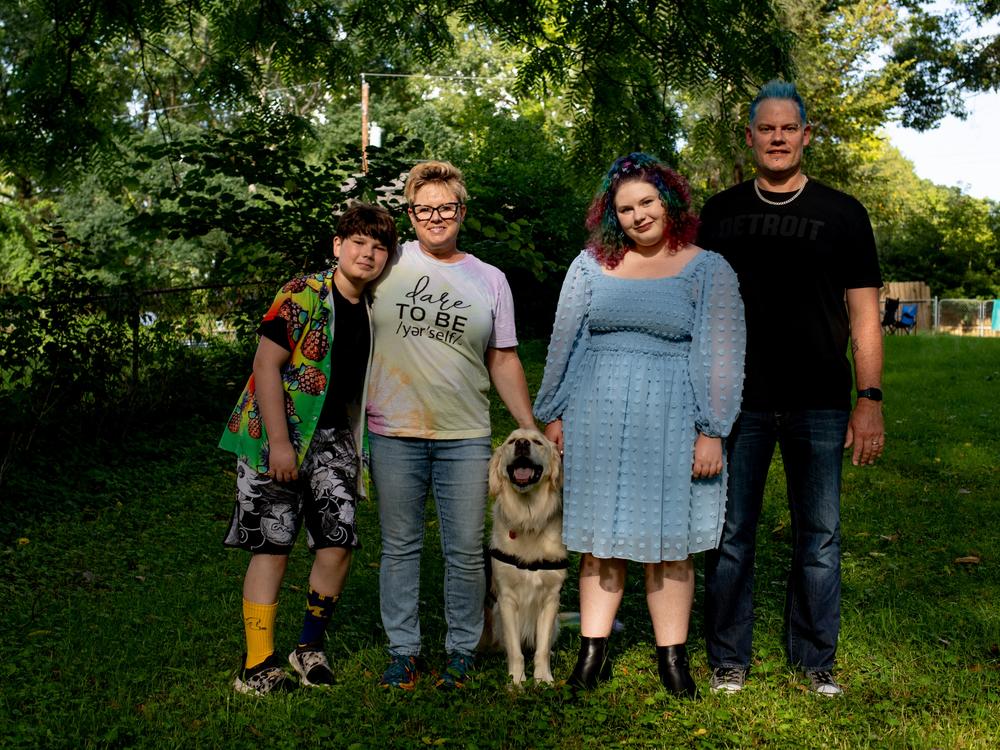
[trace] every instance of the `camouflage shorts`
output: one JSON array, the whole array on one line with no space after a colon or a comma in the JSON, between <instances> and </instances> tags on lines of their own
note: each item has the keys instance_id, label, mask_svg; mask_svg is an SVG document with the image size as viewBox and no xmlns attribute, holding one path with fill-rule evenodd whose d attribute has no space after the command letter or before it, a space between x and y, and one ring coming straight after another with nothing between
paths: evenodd
<instances>
[{"instance_id":1,"label":"camouflage shorts","mask_svg":"<svg viewBox=\"0 0 1000 750\"><path fill-rule=\"evenodd\" d=\"M236 501L231 523L223 543L227 546L240 548L256 553L286 555L291 551L301 526L305 525L308 546L312 550L333 547L356 549L360 547L356 523L356 513L358 498L357 482L359 466L357 449L351 431L347 429L317 429L294 482L277 482L267 475L256 472L243 457L238 459Z\"/></svg>"}]
</instances>

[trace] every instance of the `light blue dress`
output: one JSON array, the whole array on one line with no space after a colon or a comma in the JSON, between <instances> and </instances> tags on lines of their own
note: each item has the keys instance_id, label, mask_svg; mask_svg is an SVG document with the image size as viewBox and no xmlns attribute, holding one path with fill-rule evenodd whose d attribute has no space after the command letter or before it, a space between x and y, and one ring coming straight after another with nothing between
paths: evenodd
<instances>
[{"instance_id":1,"label":"light blue dress","mask_svg":"<svg viewBox=\"0 0 1000 750\"><path fill-rule=\"evenodd\" d=\"M727 437L739 412L745 347L744 313L735 273L720 255L706 250L697 254L677 275L654 279L624 279L607 275L586 250L573 261L562 287L542 383L534 405L535 416L546 423L562 417L564 434L564 542L570 550L643 562L675 560L718 546L725 515L726 472L711 479L693 480L691 476L696 433Z\"/></svg>"}]
</instances>

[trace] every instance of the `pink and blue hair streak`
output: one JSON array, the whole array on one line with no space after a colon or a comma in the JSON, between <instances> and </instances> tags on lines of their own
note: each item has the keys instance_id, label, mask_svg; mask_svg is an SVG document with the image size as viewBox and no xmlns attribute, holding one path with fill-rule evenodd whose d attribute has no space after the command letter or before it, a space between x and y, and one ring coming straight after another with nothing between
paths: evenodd
<instances>
[{"instance_id":1,"label":"pink and blue hair streak","mask_svg":"<svg viewBox=\"0 0 1000 750\"><path fill-rule=\"evenodd\" d=\"M623 184L636 179L655 185L668 212L667 242L670 249L675 251L693 241L697 233L698 219L690 210L690 192L685 179L653 156L639 151L619 158L612 164L588 210L585 225L590 234L587 248L604 267L615 268L634 245L622 229L615 210L614 199L618 189Z\"/></svg>"}]
</instances>

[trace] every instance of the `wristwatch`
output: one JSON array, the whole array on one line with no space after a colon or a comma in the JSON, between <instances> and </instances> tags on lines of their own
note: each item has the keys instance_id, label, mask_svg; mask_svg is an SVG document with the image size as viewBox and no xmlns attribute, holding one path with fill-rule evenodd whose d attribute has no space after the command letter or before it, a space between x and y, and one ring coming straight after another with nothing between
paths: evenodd
<instances>
[{"instance_id":1,"label":"wristwatch","mask_svg":"<svg viewBox=\"0 0 1000 750\"><path fill-rule=\"evenodd\" d=\"M881 389L872 387L857 391L857 397L879 402L883 401L883 394Z\"/></svg>"}]
</instances>

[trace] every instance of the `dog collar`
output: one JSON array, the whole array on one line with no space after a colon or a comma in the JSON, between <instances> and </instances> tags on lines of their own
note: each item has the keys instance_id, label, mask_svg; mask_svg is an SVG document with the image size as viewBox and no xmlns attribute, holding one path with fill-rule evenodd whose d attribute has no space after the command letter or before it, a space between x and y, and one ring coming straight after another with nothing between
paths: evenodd
<instances>
[{"instance_id":1,"label":"dog collar","mask_svg":"<svg viewBox=\"0 0 1000 750\"><path fill-rule=\"evenodd\" d=\"M556 560L542 560L531 562L527 562L514 555L510 555L492 547L489 554L495 559L521 569L534 571L537 570L555 570L568 568L569 562L567 558Z\"/></svg>"}]
</instances>

